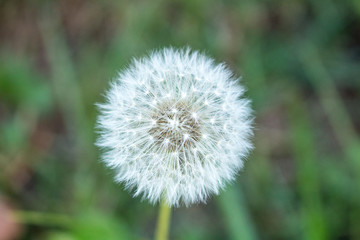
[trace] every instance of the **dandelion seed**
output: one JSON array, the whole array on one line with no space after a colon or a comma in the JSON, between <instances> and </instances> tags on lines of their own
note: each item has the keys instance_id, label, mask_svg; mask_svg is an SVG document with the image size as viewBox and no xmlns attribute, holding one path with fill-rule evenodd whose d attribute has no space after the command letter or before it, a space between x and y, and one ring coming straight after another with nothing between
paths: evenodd
<instances>
[{"instance_id":1,"label":"dandelion seed","mask_svg":"<svg viewBox=\"0 0 360 240\"><path fill-rule=\"evenodd\" d=\"M141 195L152 203L158 202L162 197L171 206L177 206L181 203L188 205L198 202L205 202L209 195L218 193L226 184L234 179L237 172L243 165L244 158L252 148L249 138L252 134L251 111L248 100L241 98L243 90L231 73L223 64L216 65L213 60L197 52L168 48L151 54L147 57L134 61L129 68L121 72L107 93L107 102L99 104L100 114L97 127L101 130L97 145L105 150L103 161L116 172L115 180L125 184L126 188L135 190L135 196Z\"/></svg>"}]
</instances>

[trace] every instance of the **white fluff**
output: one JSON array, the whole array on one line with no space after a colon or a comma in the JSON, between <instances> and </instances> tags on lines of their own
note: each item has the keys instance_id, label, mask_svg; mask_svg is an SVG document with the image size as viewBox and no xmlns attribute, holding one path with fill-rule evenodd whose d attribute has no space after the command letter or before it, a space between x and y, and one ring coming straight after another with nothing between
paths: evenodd
<instances>
[{"instance_id":1,"label":"white fluff","mask_svg":"<svg viewBox=\"0 0 360 240\"><path fill-rule=\"evenodd\" d=\"M103 161L116 172L116 181L124 183L127 189L134 190L134 196L141 195L152 203L158 202L163 197L170 206L177 206L181 203L188 205L199 202L204 202L210 194L218 194L228 181L233 180L238 170L242 168L244 159L252 147L249 138L252 134L252 121L249 100L240 98L244 90L238 83L239 79L233 77L231 71L222 64L215 64L213 60L196 51L167 49L154 52L147 57L136 60L126 69L119 73L106 96L107 101L99 106L101 113L98 119L100 134L97 145L104 149Z\"/></svg>"}]
</instances>

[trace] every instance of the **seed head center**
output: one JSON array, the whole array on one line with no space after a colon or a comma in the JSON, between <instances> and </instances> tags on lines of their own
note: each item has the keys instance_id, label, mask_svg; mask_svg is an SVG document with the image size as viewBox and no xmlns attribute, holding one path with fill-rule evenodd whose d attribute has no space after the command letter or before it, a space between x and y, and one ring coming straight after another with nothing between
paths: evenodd
<instances>
[{"instance_id":1,"label":"seed head center","mask_svg":"<svg viewBox=\"0 0 360 240\"><path fill-rule=\"evenodd\" d=\"M201 123L198 118L197 115L186 102L169 101L158 106L152 115L153 123L149 133L157 144L164 148L166 151L173 152L181 152L191 148L194 148L197 141L199 141L201 135L200 128Z\"/></svg>"}]
</instances>

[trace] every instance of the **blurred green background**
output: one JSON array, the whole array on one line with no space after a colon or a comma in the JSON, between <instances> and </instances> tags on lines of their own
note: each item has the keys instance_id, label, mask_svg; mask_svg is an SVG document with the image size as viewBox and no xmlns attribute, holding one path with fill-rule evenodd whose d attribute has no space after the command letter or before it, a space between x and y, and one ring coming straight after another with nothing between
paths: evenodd
<instances>
[{"instance_id":1,"label":"blurred green background","mask_svg":"<svg viewBox=\"0 0 360 240\"><path fill-rule=\"evenodd\" d=\"M248 89L246 95L252 100L256 118L254 142L256 146L234 184L229 185L219 196L213 196L207 203L173 210L170 239L360 239L360 0L284 0L222 1L188 0L161 1L69 0L50 1L40 0L0 0L0 239L100 240L115 239L153 239L158 207L135 198L112 180L112 172L99 162L99 151L94 145L96 135L94 129L97 113L95 103L104 101L103 94L118 71L127 65L131 59L164 46L186 46L203 51L220 62L224 60L237 75L242 75L242 82Z\"/></svg>"}]
</instances>

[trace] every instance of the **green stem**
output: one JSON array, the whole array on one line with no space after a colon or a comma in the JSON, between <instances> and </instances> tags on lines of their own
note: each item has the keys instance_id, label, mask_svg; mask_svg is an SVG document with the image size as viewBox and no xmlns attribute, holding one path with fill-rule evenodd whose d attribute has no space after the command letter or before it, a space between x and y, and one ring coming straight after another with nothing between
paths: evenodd
<instances>
[{"instance_id":1,"label":"green stem","mask_svg":"<svg viewBox=\"0 0 360 240\"><path fill-rule=\"evenodd\" d=\"M158 240L166 240L168 239L169 227L171 211L171 207L167 204L165 200L163 199L160 204L159 214L158 219L156 233L155 239Z\"/></svg>"}]
</instances>

